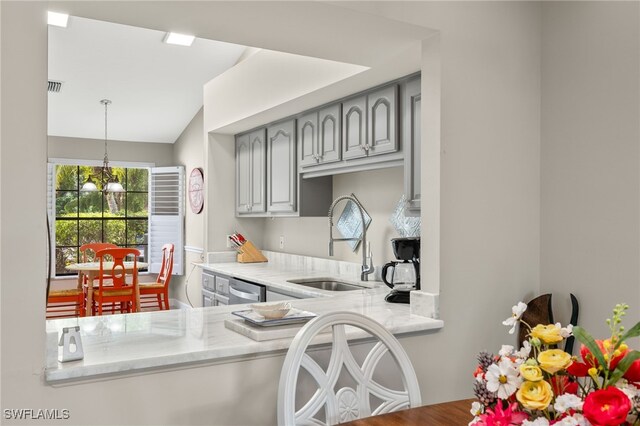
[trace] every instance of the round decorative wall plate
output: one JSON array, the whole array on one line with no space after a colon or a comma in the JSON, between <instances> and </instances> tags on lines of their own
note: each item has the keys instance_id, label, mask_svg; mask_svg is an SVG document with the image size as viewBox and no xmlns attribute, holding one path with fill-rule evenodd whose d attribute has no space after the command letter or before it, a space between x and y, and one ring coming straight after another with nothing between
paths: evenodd
<instances>
[{"instance_id":1,"label":"round decorative wall plate","mask_svg":"<svg viewBox=\"0 0 640 426\"><path fill-rule=\"evenodd\" d=\"M191 172L188 185L189 199L191 209L196 215L202 212L204 204L204 179L203 172L202 168L194 168Z\"/></svg>"}]
</instances>

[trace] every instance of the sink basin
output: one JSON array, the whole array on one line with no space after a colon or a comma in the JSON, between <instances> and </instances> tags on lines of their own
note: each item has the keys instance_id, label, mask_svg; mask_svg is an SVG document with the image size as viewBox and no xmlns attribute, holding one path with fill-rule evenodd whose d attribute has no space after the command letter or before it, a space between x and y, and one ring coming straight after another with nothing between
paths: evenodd
<instances>
[{"instance_id":1,"label":"sink basin","mask_svg":"<svg viewBox=\"0 0 640 426\"><path fill-rule=\"evenodd\" d=\"M360 290L364 288L356 285L344 282L326 278L309 278L307 279L303 279L289 280L288 282L308 287L325 290L334 291L343 291Z\"/></svg>"}]
</instances>

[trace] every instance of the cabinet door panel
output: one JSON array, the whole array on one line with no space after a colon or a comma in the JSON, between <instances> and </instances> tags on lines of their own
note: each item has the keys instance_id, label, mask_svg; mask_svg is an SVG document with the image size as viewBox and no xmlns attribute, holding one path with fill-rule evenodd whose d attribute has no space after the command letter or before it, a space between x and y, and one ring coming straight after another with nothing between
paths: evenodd
<instances>
[{"instance_id":1,"label":"cabinet door panel","mask_svg":"<svg viewBox=\"0 0 640 426\"><path fill-rule=\"evenodd\" d=\"M406 85L405 95L403 101L403 141L405 152L405 194L408 204L409 210L413 212L419 212L421 199L421 85L421 80L419 78L409 81Z\"/></svg>"},{"instance_id":2,"label":"cabinet door panel","mask_svg":"<svg viewBox=\"0 0 640 426\"><path fill-rule=\"evenodd\" d=\"M266 207L265 198L266 187L265 182L265 165L266 155L265 130L261 129L250 134L251 177L251 181L250 212L255 213L264 212Z\"/></svg>"},{"instance_id":3,"label":"cabinet door panel","mask_svg":"<svg viewBox=\"0 0 640 426\"><path fill-rule=\"evenodd\" d=\"M305 167L317 164L318 162L317 156L318 152L317 146L318 142L318 112L314 112L301 117L297 122L297 137L298 141L299 163L300 166Z\"/></svg>"},{"instance_id":4,"label":"cabinet door panel","mask_svg":"<svg viewBox=\"0 0 640 426\"><path fill-rule=\"evenodd\" d=\"M246 213L249 211L250 197L250 183L251 168L249 142L249 135L244 135L236 138L236 148L235 152L236 164L236 213Z\"/></svg>"},{"instance_id":5,"label":"cabinet door panel","mask_svg":"<svg viewBox=\"0 0 640 426\"><path fill-rule=\"evenodd\" d=\"M268 184L268 211L273 212L296 212L297 189L296 185L297 177L295 132L295 119L270 126L267 133L268 149L268 168L267 172Z\"/></svg>"},{"instance_id":6,"label":"cabinet door panel","mask_svg":"<svg viewBox=\"0 0 640 426\"><path fill-rule=\"evenodd\" d=\"M366 141L366 132L367 128L366 123L366 96L361 96L356 98L343 102L343 109L342 116L343 124L342 151L344 159L357 158L367 156L365 149Z\"/></svg>"},{"instance_id":7,"label":"cabinet door panel","mask_svg":"<svg viewBox=\"0 0 640 426\"><path fill-rule=\"evenodd\" d=\"M323 109L319 111L318 122L318 149L319 163L329 163L341 160L341 105L337 104Z\"/></svg>"},{"instance_id":8,"label":"cabinet door panel","mask_svg":"<svg viewBox=\"0 0 640 426\"><path fill-rule=\"evenodd\" d=\"M398 151L397 132L397 98L398 86L394 85L379 90L368 95L368 102L369 108L368 112L369 136L368 140L369 146L369 155L374 155Z\"/></svg>"}]
</instances>

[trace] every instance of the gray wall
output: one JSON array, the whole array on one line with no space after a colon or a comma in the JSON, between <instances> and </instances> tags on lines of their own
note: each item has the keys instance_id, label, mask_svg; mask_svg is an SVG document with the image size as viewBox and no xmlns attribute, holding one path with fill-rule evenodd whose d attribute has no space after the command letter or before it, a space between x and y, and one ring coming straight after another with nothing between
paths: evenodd
<instances>
[{"instance_id":1,"label":"gray wall","mask_svg":"<svg viewBox=\"0 0 640 426\"><path fill-rule=\"evenodd\" d=\"M168 166L173 165L173 144L120 141L113 141L109 140L107 149L108 155L110 161L125 161L155 163L156 166ZM48 150L47 154L49 158L59 158L102 161L104 154L104 140L49 136L48 139Z\"/></svg>"},{"instance_id":2,"label":"gray wall","mask_svg":"<svg viewBox=\"0 0 640 426\"><path fill-rule=\"evenodd\" d=\"M639 30L640 6L639 2L550 2L543 5L542 118L541 174L542 178L541 221L541 291L556 293L556 308L567 311L570 291L576 295L581 305L581 325L603 337L610 335L605 321L616 303L625 302L632 306L627 321L632 324L640 318L640 100L640 35Z\"/></svg>"},{"instance_id":3,"label":"gray wall","mask_svg":"<svg viewBox=\"0 0 640 426\"><path fill-rule=\"evenodd\" d=\"M173 145L173 164L185 166L187 184L192 169L196 167L205 168L204 151L203 109L200 109ZM200 277L200 269L192 267L191 262L199 262L204 259L204 255L186 250L185 255L185 276L173 276L170 287L170 297L195 306L201 306ZM185 202L185 246L204 250L204 222L208 212L205 208L199 215L192 212L187 198ZM185 285L188 290L188 299L185 292Z\"/></svg>"}]
</instances>

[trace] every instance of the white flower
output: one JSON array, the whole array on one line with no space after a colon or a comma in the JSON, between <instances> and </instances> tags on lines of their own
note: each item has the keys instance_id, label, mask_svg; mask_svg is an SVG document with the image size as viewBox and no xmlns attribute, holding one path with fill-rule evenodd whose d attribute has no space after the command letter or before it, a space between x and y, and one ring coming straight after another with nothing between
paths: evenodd
<instances>
[{"instance_id":1,"label":"white flower","mask_svg":"<svg viewBox=\"0 0 640 426\"><path fill-rule=\"evenodd\" d=\"M544 417L540 417L532 421L530 420L526 420L525 419L521 426L548 426L550 425L549 421L545 418Z\"/></svg>"},{"instance_id":2,"label":"white flower","mask_svg":"<svg viewBox=\"0 0 640 426\"><path fill-rule=\"evenodd\" d=\"M499 399L506 399L514 393L515 393L522 383L522 379L519 374L518 370L512 361L508 358L504 358L497 364L493 364L489 366L485 375L485 379L487 380L487 389L491 392L496 392Z\"/></svg>"},{"instance_id":3,"label":"white flower","mask_svg":"<svg viewBox=\"0 0 640 426\"><path fill-rule=\"evenodd\" d=\"M517 358L525 360L528 358L531 351L531 346L528 340L524 340L523 345L523 347L518 351L513 354L517 357Z\"/></svg>"},{"instance_id":4,"label":"white flower","mask_svg":"<svg viewBox=\"0 0 640 426\"><path fill-rule=\"evenodd\" d=\"M468 426L471 426L480 422L480 417L474 417L474 419L472 419L472 421L468 423Z\"/></svg>"},{"instance_id":5,"label":"white flower","mask_svg":"<svg viewBox=\"0 0 640 426\"><path fill-rule=\"evenodd\" d=\"M515 330L515 326L516 326L520 318L527 308L526 304L522 302L518 302L518 304L512 307L512 316L503 321L503 325L510 326L509 334L513 334Z\"/></svg>"},{"instance_id":6,"label":"white flower","mask_svg":"<svg viewBox=\"0 0 640 426\"><path fill-rule=\"evenodd\" d=\"M554 426L590 426L590 423L585 419L583 415L579 413L576 413L571 416L564 417L564 418L554 424Z\"/></svg>"},{"instance_id":7,"label":"white flower","mask_svg":"<svg viewBox=\"0 0 640 426\"><path fill-rule=\"evenodd\" d=\"M472 404L470 412L473 416L477 417L478 416L484 412L484 407L480 402L476 401L475 400Z\"/></svg>"},{"instance_id":8,"label":"white flower","mask_svg":"<svg viewBox=\"0 0 640 426\"><path fill-rule=\"evenodd\" d=\"M577 410L581 410L583 405L583 400L576 395L572 394L562 394L556 398L556 401L554 405L555 410L560 413L564 413L571 409Z\"/></svg>"},{"instance_id":9,"label":"white flower","mask_svg":"<svg viewBox=\"0 0 640 426\"><path fill-rule=\"evenodd\" d=\"M634 397L640 397L640 389L639 389L632 385L630 385L626 379L621 379L614 385L619 389L631 400L633 406L633 401Z\"/></svg>"},{"instance_id":10,"label":"white flower","mask_svg":"<svg viewBox=\"0 0 640 426\"><path fill-rule=\"evenodd\" d=\"M563 328L560 323L555 323L556 328L560 329L560 336L566 339L572 335L573 326L574 325L570 324L568 326Z\"/></svg>"},{"instance_id":11,"label":"white flower","mask_svg":"<svg viewBox=\"0 0 640 426\"><path fill-rule=\"evenodd\" d=\"M499 355L502 357L508 357L513 353L514 347L511 345L502 345L500 352L499 350Z\"/></svg>"}]
</instances>

